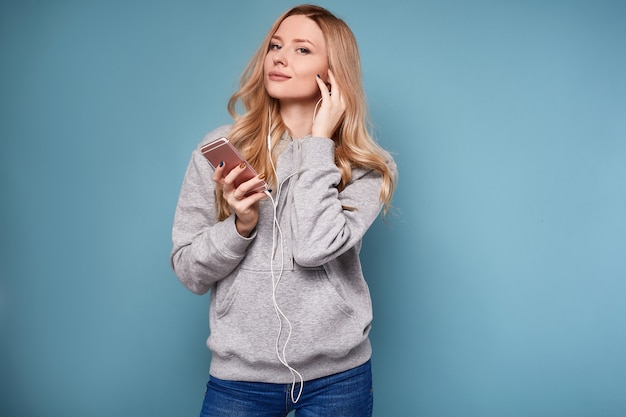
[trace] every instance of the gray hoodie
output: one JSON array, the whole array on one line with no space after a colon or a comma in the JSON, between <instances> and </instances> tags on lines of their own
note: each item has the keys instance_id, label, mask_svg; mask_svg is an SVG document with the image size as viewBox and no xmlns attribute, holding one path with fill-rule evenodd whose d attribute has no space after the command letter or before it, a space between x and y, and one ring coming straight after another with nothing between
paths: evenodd
<instances>
[{"instance_id":1,"label":"gray hoodie","mask_svg":"<svg viewBox=\"0 0 626 417\"><path fill-rule=\"evenodd\" d=\"M292 373L279 359L279 354L293 368L300 373L305 381L344 371L365 363L372 355L368 337L372 315L370 294L362 273L359 255L362 237L380 213L381 176L377 171L353 168L351 181L340 194L336 187L342 177L334 162L334 142L328 138L310 137L289 142L277 160L278 187L273 192L280 229L274 227L274 207L270 199L260 202L258 226L249 238L237 234L233 215L223 221L217 222L212 167L198 150L202 145L228 134L231 126L223 126L209 133L192 154L185 176L174 218L171 262L176 275L187 288L197 294L203 294L210 290L210 333L207 344L212 353L210 374L220 379L278 383L292 383ZM284 316L277 313L274 301Z\"/></svg>"}]
</instances>

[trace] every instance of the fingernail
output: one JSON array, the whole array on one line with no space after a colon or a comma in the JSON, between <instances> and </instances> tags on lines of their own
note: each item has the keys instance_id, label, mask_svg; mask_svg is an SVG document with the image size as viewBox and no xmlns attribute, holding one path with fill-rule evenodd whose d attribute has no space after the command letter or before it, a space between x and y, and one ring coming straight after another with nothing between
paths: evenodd
<instances>
[{"instance_id":1,"label":"fingernail","mask_svg":"<svg viewBox=\"0 0 626 417\"><path fill-rule=\"evenodd\" d=\"M242 162L239 166L239 168L244 169L246 166L245 162Z\"/></svg>"},{"instance_id":2,"label":"fingernail","mask_svg":"<svg viewBox=\"0 0 626 417\"><path fill-rule=\"evenodd\" d=\"M262 179L261 180L265 178L266 174L265 176L265 173L262 173L258 175L258 179Z\"/></svg>"},{"instance_id":3,"label":"fingernail","mask_svg":"<svg viewBox=\"0 0 626 417\"><path fill-rule=\"evenodd\" d=\"M219 168L220 167L224 166L224 162L222 160L219 164Z\"/></svg>"}]
</instances>

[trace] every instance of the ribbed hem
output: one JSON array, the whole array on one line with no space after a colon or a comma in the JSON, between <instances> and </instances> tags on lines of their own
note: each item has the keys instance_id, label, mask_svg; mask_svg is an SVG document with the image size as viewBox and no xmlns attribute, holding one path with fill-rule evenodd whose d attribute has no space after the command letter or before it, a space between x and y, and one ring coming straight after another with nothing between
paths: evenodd
<instances>
[{"instance_id":1,"label":"ribbed hem","mask_svg":"<svg viewBox=\"0 0 626 417\"><path fill-rule=\"evenodd\" d=\"M235 356L222 357L213 354L210 367L210 374L220 379L236 381L259 382L287 384L293 382L292 373L276 359L275 363L269 364L253 364L246 362ZM314 358L305 364L288 364L300 373L305 381L327 376L346 371L361 365L370 360L372 351L369 339L365 339L361 344L350 351L349 355L339 358L324 356Z\"/></svg>"}]
</instances>

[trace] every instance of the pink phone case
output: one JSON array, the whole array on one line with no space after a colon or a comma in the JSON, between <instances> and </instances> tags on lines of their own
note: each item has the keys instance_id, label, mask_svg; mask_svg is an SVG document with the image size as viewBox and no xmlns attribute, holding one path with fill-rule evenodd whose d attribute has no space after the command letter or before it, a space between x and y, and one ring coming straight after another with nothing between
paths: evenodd
<instances>
[{"instance_id":1,"label":"pink phone case","mask_svg":"<svg viewBox=\"0 0 626 417\"><path fill-rule=\"evenodd\" d=\"M254 169L243 157L227 138L223 137L202 146L200 150L212 166L214 169L219 166L220 162L224 162L227 172L244 162L246 166L245 170L238 178L237 186L244 182L253 178L258 175ZM264 182L260 187L254 189L251 193L268 190L268 185Z\"/></svg>"}]
</instances>

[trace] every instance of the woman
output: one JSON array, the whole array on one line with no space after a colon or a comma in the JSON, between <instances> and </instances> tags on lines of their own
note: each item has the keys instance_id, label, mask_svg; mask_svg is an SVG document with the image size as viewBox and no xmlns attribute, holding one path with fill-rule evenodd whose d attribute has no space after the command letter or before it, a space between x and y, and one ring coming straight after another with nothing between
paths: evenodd
<instances>
[{"instance_id":1,"label":"woman","mask_svg":"<svg viewBox=\"0 0 626 417\"><path fill-rule=\"evenodd\" d=\"M347 25L322 7L306 5L293 8L278 18L242 76L240 87L227 104L235 123L211 131L194 151L184 179L174 220L172 266L183 285L201 295L210 290L210 336L206 342L212 353L210 376L201 416L284 416L294 408L299 416L370 416L372 407L371 348L368 336L372 314L370 295L361 270L359 255L362 237L379 214L389 206L394 187L395 166L390 156L373 141L367 130L367 116L356 40ZM226 136L261 175L235 186L244 167L217 166L214 171L199 150L205 143ZM251 192L265 180L274 191ZM235 107L240 104L244 111L240 116Z\"/></svg>"}]
</instances>

